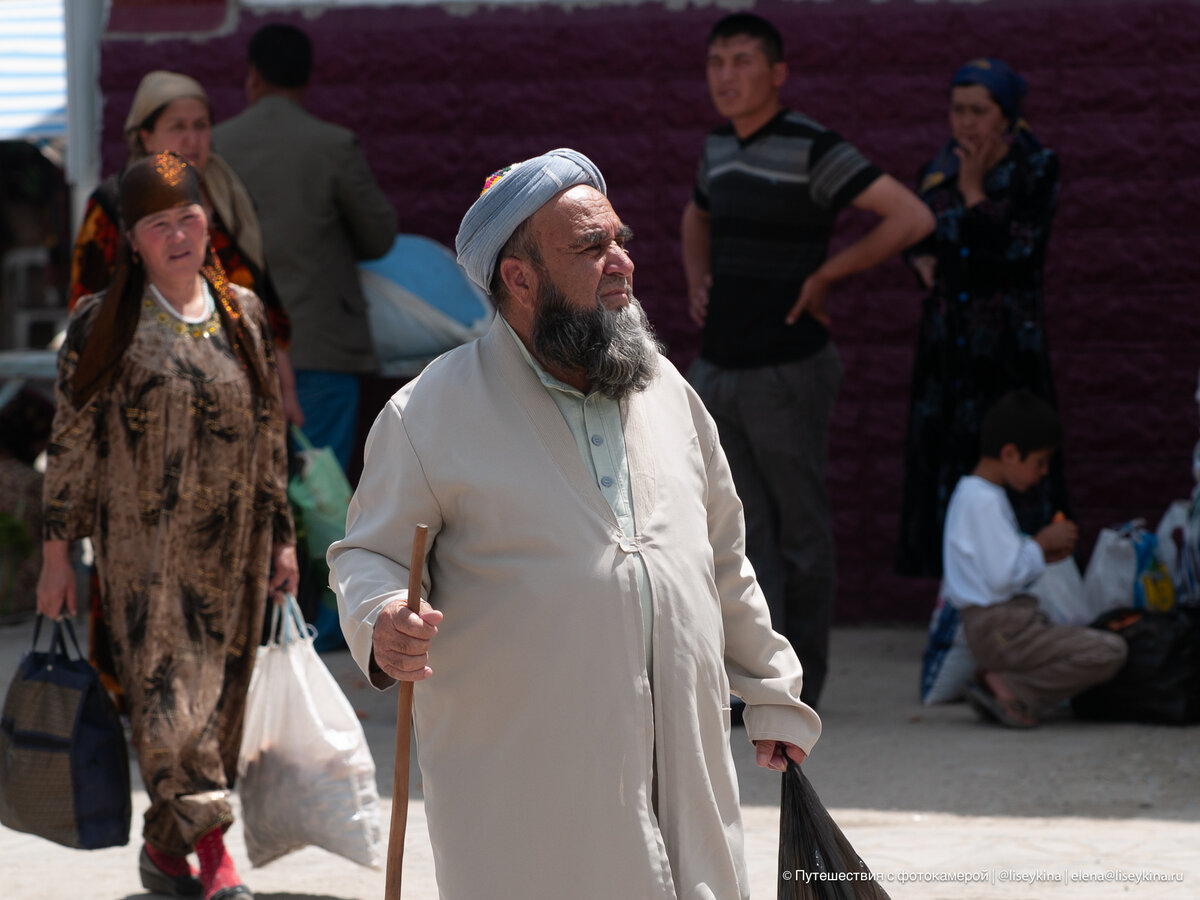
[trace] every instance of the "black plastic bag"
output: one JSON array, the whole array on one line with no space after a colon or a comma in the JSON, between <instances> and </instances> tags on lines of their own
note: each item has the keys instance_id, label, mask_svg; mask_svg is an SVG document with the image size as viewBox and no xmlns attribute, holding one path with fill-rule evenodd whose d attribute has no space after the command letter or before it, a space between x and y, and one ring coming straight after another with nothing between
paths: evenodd
<instances>
[{"instance_id":1,"label":"black plastic bag","mask_svg":"<svg viewBox=\"0 0 1200 900\"><path fill-rule=\"evenodd\" d=\"M131 810L129 759L123 728L113 703L94 668L82 657L70 621L55 622L49 652L36 650L42 619L39 615L34 631L33 650L24 654L6 696L0 724L0 822L15 830L34 834L71 848L94 849L128 844L130 830ZM76 654L71 658L63 634L69 636Z\"/></svg>"},{"instance_id":2,"label":"black plastic bag","mask_svg":"<svg viewBox=\"0 0 1200 900\"><path fill-rule=\"evenodd\" d=\"M781 800L778 900L889 900L888 895L874 878L871 872L824 807L799 765L789 761L788 770L783 774Z\"/></svg>"},{"instance_id":3,"label":"black plastic bag","mask_svg":"<svg viewBox=\"0 0 1200 900\"><path fill-rule=\"evenodd\" d=\"M1076 715L1084 719L1179 724L1200 722L1200 613L1178 608L1169 612L1123 609L1114 610L1097 619L1091 626L1111 631L1123 637L1128 645L1128 656L1125 664L1115 677L1076 696L1071 702Z\"/></svg>"}]
</instances>

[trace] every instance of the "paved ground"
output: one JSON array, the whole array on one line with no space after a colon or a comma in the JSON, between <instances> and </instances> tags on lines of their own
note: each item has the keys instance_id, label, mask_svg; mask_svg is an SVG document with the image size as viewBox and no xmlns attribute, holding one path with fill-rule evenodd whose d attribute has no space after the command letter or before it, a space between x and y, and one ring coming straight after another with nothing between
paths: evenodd
<instances>
[{"instance_id":1,"label":"paved ground","mask_svg":"<svg viewBox=\"0 0 1200 900\"><path fill-rule=\"evenodd\" d=\"M918 662L924 637L920 629L865 628L834 631L834 664L823 711L825 733L806 767L807 774L845 832L895 900L984 900L1012 898L1152 900L1158 898L1200 898L1200 729L1079 723L1065 716L1028 733L979 724L963 705L924 709L915 700ZM0 827L0 900L54 900L146 898L136 874L136 846L91 852L74 851ZM229 844L258 900L382 900L385 876L311 847L257 870L247 863L240 832L235 825ZM755 900L771 900L777 892L778 776L755 769L743 731L735 729L733 739L742 785L747 852ZM378 694L365 686L346 652L324 657L360 714L376 760L386 826L391 809L395 693ZM410 780L404 896L413 900L437 897L417 773ZM29 623L0 627L0 690L5 689L32 632ZM147 800L139 785L134 797L135 833Z\"/></svg>"}]
</instances>

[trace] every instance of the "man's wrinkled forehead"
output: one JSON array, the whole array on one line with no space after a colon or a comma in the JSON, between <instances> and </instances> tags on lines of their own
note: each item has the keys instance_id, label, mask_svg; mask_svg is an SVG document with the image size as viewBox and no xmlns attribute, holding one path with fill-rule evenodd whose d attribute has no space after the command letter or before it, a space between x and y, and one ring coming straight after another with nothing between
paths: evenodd
<instances>
[{"instance_id":1,"label":"man's wrinkled forehead","mask_svg":"<svg viewBox=\"0 0 1200 900\"><path fill-rule=\"evenodd\" d=\"M558 193L530 217L530 224L536 233L553 234L573 247L586 248L620 236L623 231L628 231L613 208L607 196L588 185L575 185Z\"/></svg>"}]
</instances>

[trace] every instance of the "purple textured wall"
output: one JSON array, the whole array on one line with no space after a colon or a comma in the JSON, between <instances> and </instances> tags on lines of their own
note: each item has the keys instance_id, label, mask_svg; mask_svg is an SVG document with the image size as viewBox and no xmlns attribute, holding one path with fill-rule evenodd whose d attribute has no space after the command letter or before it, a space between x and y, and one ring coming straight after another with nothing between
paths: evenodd
<instances>
[{"instance_id":1,"label":"purple textured wall","mask_svg":"<svg viewBox=\"0 0 1200 900\"><path fill-rule=\"evenodd\" d=\"M1200 5L1190 2L942 2L842 0L831 3L760 3L755 9L781 26L792 71L783 99L852 139L872 160L907 183L946 137L947 82L960 62L980 54L1003 57L1030 82L1028 116L1040 137L1063 157L1062 203L1050 246L1046 298L1048 326L1066 434L1066 469L1073 502L1087 546L1103 525L1141 515L1155 522L1169 500L1187 494L1197 422L1193 398L1200 355L1200 310L1194 287L1200 278ZM686 315L677 231L704 132L716 123L703 78L704 40L720 10L647 4L565 10L553 7L493 8L466 14L434 8L369 7L331 11L316 18L274 16L306 27L315 42L317 64L309 105L316 114L356 129L377 176L399 211L401 228L452 244L459 220L489 173L509 162L564 144L587 152L605 172L614 206L636 232L637 291L678 365L691 361L697 336ZM936 586L891 575L901 478L903 431L920 293L905 268L895 260L844 284L833 298L834 330L847 370L832 432L829 477L839 551L841 621L924 619ZM152 67L187 72L207 85L218 121L241 110L244 46L251 32L268 19L242 12L236 34L203 40L105 41L102 58L104 172L114 171L124 158L120 129L137 81ZM845 215L835 241L843 243L863 231L869 219Z\"/></svg>"}]
</instances>

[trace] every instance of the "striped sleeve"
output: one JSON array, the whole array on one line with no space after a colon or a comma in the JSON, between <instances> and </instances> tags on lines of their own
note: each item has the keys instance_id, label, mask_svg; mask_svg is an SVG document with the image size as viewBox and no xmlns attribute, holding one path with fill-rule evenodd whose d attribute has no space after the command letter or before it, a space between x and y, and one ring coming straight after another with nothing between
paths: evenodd
<instances>
[{"instance_id":1,"label":"striped sleeve","mask_svg":"<svg viewBox=\"0 0 1200 900\"><path fill-rule=\"evenodd\" d=\"M835 132L826 131L814 141L810 154L809 164L810 172L809 190L814 201L823 208L837 210L844 208L868 186L883 173L870 162L852 145Z\"/></svg>"}]
</instances>

